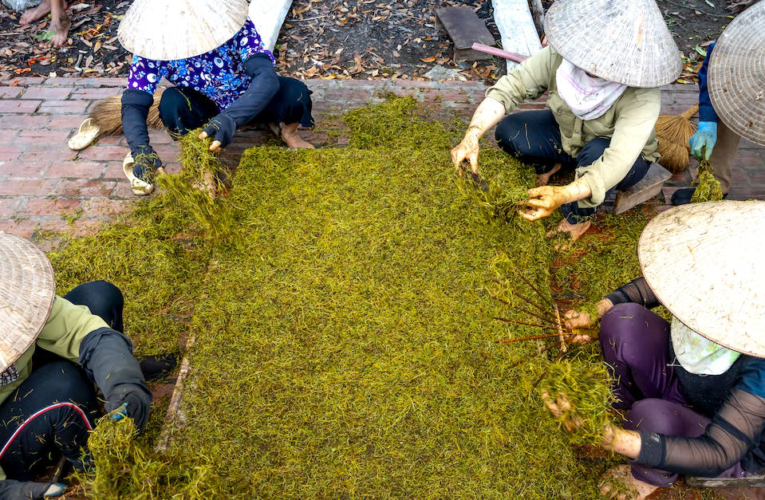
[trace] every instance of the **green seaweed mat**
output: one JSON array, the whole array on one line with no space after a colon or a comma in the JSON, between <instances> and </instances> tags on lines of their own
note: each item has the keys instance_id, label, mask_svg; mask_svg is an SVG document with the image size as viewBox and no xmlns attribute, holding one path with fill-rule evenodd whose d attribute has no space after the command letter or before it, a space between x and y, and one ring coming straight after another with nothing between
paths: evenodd
<instances>
[{"instance_id":1,"label":"green seaweed mat","mask_svg":"<svg viewBox=\"0 0 765 500\"><path fill-rule=\"evenodd\" d=\"M94 236L75 239L53 258L62 290L87 279L108 278L126 291L126 327L142 353L173 346L172 337L193 333L192 370L182 404L186 426L175 430L168 454L156 457L147 442L139 456L152 466L132 468L121 462L92 480L108 484L115 498L357 498L594 498L602 464L577 459L565 434L543 408L533 389L548 364L535 343L497 344L496 339L539 333L531 327L510 328L490 317L514 315L488 295L489 282L499 276L508 287L529 290L511 271L516 268L549 292L551 255L542 224L487 220L456 185L446 143L454 143L450 131L417 115L413 100L398 100L350 114L351 129L365 132L362 140L352 134L350 148L293 152L265 146L246 151L226 202L235 208L239 243L230 246L204 238L193 216L161 196L140 204L127 218ZM500 152L486 149L480 158L485 178L500 176L508 186L530 186L534 173ZM93 450L104 469L110 461L104 445ZM392 129L413 137L394 135L389 148L379 141ZM141 484L160 484L148 494ZM418 131L427 130L429 144Z\"/></svg>"}]
</instances>

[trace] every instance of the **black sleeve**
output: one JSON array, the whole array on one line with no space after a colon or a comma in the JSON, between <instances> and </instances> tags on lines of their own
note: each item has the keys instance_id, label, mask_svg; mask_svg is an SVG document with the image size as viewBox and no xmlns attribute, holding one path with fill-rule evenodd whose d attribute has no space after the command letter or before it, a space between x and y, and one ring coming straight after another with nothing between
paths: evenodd
<instances>
[{"instance_id":1,"label":"black sleeve","mask_svg":"<svg viewBox=\"0 0 765 500\"><path fill-rule=\"evenodd\" d=\"M245 71L252 79L250 86L239 98L223 112L232 118L238 128L249 123L264 110L279 90L280 86L278 77L270 58L264 54L257 54L245 61Z\"/></svg>"},{"instance_id":2,"label":"black sleeve","mask_svg":"<svg viewBox=\"0 0 765 500\"><path fill-rule=\"evenodd\" d=\"M135 158L149 147L150 143L147 122L148 114L153 103L153 98L148 92L131 89L128 89L123 93L121 102L122 104L121 111L123 130L133 156Z\"/></svg>"},{"instance_id":3,"label":"black sleeve","mask_svg":"<svg viewBox=\"0 0 765 500\"><path fill-rule=\"evenodd\" d=\"M660 305L660 303L654 293L648 285L645 278L641 277L617 289L606 297L615 305L623 303L634 303L642 305L647 308L651 309Z\"/></svg>"},{"instance_id":4,"label":"black sleeve","mask_svg":"<svg viewBox=\"0 0 765 500\"><path fill-rule=\"evenodd\" d=\"M53 483L24 482L13 480L2 480L0 483L0 500L26 500L31 499L35 500L44 498L45 494Z\"/></svg>"},{"instance_id":5,"label":"black sleeve","mask_svg":"<svg viewBox=\"0 0 765 500\"><path fill-rule=\"evenodd\" d=\"M125 335L110 328L100 328L87 335L81 344L80 349L79 361L86 373L96 384L102 392L107 401L106 408L108 412L118 408L124 402L129 402L128 413L135 421L141 431L148 420L148 414L152 395L147 386L139 364L132 353L132 345L130 341Z\"/></svg>"},{"instance_id":6,"label":"black sleeve","mask_svg":"<svg viewBox=\"0 0 765 500\"><path fill-rule=\"evenodd\" d=\"M696 438L660 435L655 433L641 432L641 449L636 461L641 464L668 471L704 477L715 477L742 460L750 449L758 443L765 426L765 399L759 397L741 389L735 389L707 427L704 434Z\"/></svg>"}]
</instances>

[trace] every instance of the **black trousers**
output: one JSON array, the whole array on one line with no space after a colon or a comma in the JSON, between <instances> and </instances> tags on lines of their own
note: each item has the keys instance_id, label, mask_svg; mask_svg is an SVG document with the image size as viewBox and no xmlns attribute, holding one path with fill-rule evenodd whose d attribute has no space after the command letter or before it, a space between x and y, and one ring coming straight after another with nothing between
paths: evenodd
<instances>
[{"instance_id":1,"label":"black trousers","mask_svg":"<svg viewBox=\"0 0 765 500\"><path fill-rule=\"evenodd\" d=\"M87 443L88 431L92 429L101 413L95 386L78 365L37 348L33 360L33 372L0 406L0 465L10 479L25 481L34 480L43 468L62 454L80 471L89 462L84 451ZM72 303L87 306L92 313L101 317L114 329L122 331L122 319L123 297L119 289L108 282L98 281L78 286L64 297Z\"/></svg>"},{"instance_id":2,"label":"black trousers","mask_svg":"<svg viewBox=\"0 0 765 500\"><path fill-rule=\"evenodd\" d=\"M533 166L538 174L549 172L556 163L561 163L564 168L576 168L590 165L601 157L610 144L610 138L596 138L586 144L575 159L563 150L560 130L551 110L514 113L505 117L496 127L496 139L501 148L508 153L516 155L523 162ZM650 168L650 163L639 156L627 175L613 188L606 193L606 200L614 198L617 191L626 189L641 181ZM586 221L595 215L597 208L581 208L575 202L561 206L562 213L569 223L574 224Z\"/></svg>"},{"instance_id":3,"label":"black trousers","mask_svg":"<svg viewBox=\"0 0 765 500\"><path fill-rule=\"evenodd\" d=\"M187 87L172 87L165 90L160 101L159 108L160 117L164 125L172 134L185 135L190 131L203 126L220 112L215 103L202 93ZM312 109L311 92L303 82L292 78L279 76L280 89L263 111L254 118L252 123L281 123L288 124L299 123L304 127L311 127L315 124L311 113Z\"/></svg>"}]
</instances>

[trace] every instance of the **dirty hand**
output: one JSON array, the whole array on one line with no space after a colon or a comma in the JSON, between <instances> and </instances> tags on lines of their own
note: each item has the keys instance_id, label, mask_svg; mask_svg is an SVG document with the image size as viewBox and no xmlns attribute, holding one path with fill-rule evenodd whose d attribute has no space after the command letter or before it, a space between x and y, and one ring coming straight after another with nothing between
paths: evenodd
<instances>
[{"instance_id":1,"label":"dirty hand","mask_svg":"<svg viewBox=\"0 0 765 500\"><path fill-rule=\"evenodd\" d=\"M232 141L236 130L236 123L233 118L225 113L221 113L208 122L199 136L200 139L205 139L212 136L213 140L209 148L210 151L214 152L229 145Z\"/></svg>"},{"instance_id":2,"label":"dirty hand","mask_svg":"<svg viewBox=\"0 0 765 500\"><path fill-rule=\"evenodd\" d=\"M548 391L544 390L541 395L543 402L556 419L562 423L568 432L574 432L582 427L583 421L581 417L573 411L572 407L566 395L559 392L555 401Z\"/></svg>"},{"instance_id":3,"label":"dirty hand","mask_svg":"<svg viewBox=\"0 0 765 500\"><path fill-rule=\"evenodd\" d=\"M62 496L66 490L66 484L58 483L23 482L12 480L0 481L0 497L3 498L23 500L41 500L45 498L58 497Z\"/></svg>"},{"instance_id":4,"label":"dirty hand","mask_svg":"<svg viewBox=\"0 0 765 500\"><path fill-rule=\"evenodd\" d=\"M451 151L451 157L458 175L462 176L462 164L465 160L469 162L473 174L478 174L479 139L469 130L465 137L461 143Z\"/></svg>"},{"instance_id":5,"label":"dirty hand","mask_svg":"<svg viewBox=\"0 0 765 500\"><path fill-rule=\"evenodd\" d=\"M566 186L561 187L547 186L531 189L528 192L530 199L524 203L530 209L520 211L520 215L525 219L531 221L535 221L549 216L562 205L570 200L570 195Z\"/></svg>"},{"instance_id":6,"label":"dirty hand","mask_svg":"<svg viewBox=\"0 0 765 500\"><path fill-rule=\"evenodd\" d=\"M571 330L583 329L591 327L596 323L589 313L582 311L569 310L564 315L564 325ZM577 334L572 339L572 343L579 343L583 344L591 341L592 337L587 334Z\"/></svg>"},{"instance_id":7,"label":"dirty hand","mask_svg":"<svg viewBox=\"0 0 765 500\"><path fill-rule=\"evenodd\" d=\"M690 138L689 142L692 154L698 161L709 160L712 154L717 138L717 123L713 122L700 122L696 133Z\"/></svg>"}]
</instances>

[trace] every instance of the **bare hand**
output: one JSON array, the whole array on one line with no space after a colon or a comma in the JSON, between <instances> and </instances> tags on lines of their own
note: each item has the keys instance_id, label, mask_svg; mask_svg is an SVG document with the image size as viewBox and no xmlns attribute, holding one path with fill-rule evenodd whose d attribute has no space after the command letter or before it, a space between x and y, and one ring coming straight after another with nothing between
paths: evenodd
<instances>
[{"instance_id":1,"label":"bare hand","mask_svg":"<svg viewBox=\"0 0 765 500\"><path fill-rule=\"evenodd\" d=\"M582 311L569 310L564 315L564 325L571 330L583 329L591 327L596 323L591 317L589 313ZM580 334L573 337L572 342L575 343L582 343L582 344L590 342L592 339L590 335Z\"/></svg>"},{"instance_id":2,"label":"bare hand","mask_svg":"<svg viewBox=\"0 0 765 500\"><path fill-rule=\"evenodd\" d=\"M582 418L572 410L572 407L566 395L562 393L558 393L556 400L554 402L549 392L543 389L541 396L543 401L554 417L562 423L568 432L574 432L581 428L583 424Z\"/></svg>"},{"instance_id":3,"label":"bare hand","mask_svg":"<svg viewBox=\"0 0 765 500\"><path fill-rule=\"evenodd\" d=\"M549 216L563 204L567 202L569 197L568 190L564 187L544 186L528 190L530 199L523 203L530 208L519 212L524 219L531 221L535 221Z\"/></svg>"},{"instance_id":4,"label":"bare hand","mask_svg":"<svg viewBox=\"0 0 765 500\"><path fill-rule=\"evenodd\" d=\"M214 152L220 149L221 145L221 141L213 141L209 147L209 151ZM199 139L205 139L209 137L207 133L206 132L202 132L198 135Z\"/></svg>"},{"instance_id":5,"label":"bare hand","mask_svg":"<svg viewBox=\"0 0 765 500\"><path fill-rule=\"evenodd\" d=\"M467 134L461 143L451 151L451 157L458 175L462 176L462 163L467 160L469 163L473 174L478 174L478 166L479 142L478 138L471 134Z\"/></svg>"}]
</instances>

